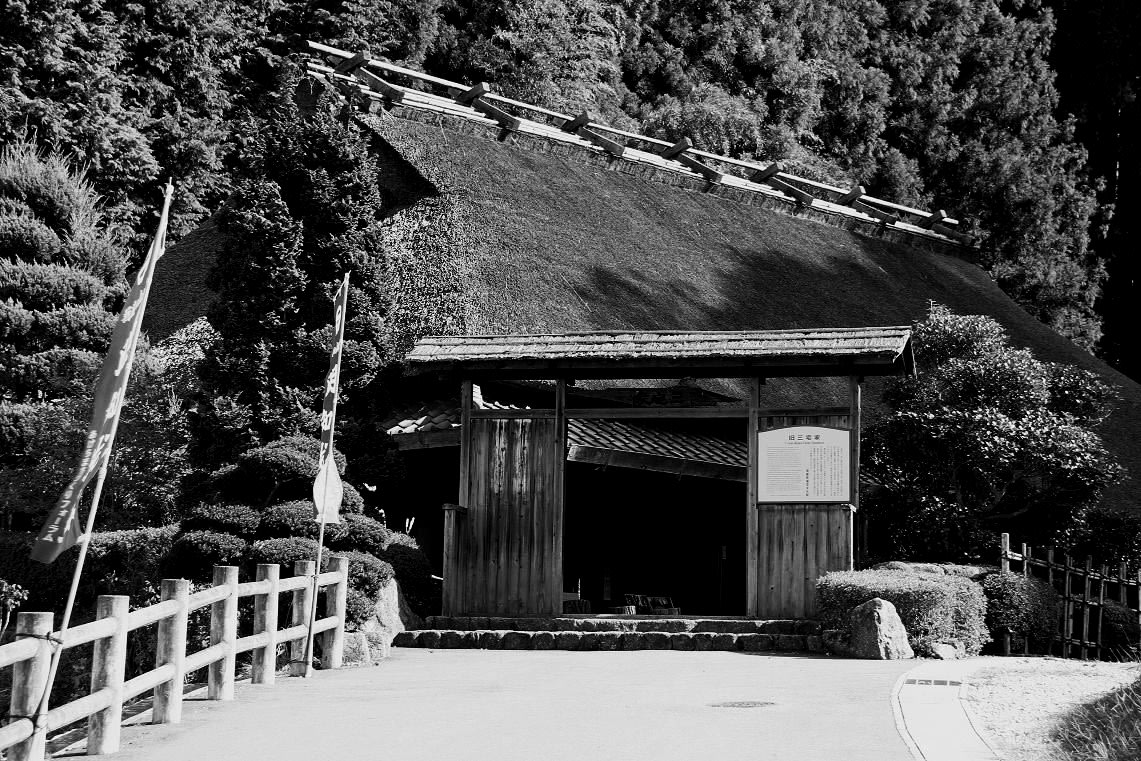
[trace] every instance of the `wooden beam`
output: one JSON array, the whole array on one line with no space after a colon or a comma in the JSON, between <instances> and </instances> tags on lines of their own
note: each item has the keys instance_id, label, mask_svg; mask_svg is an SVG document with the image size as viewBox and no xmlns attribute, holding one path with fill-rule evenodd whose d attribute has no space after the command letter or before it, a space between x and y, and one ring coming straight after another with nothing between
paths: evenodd
<instances>
[{"instance_id":1,"label":"wooden beam","mask_svg":"<svg viewBox=\"0 0 1141 761\"><path fill-rule=\"evenodd\" d=\"M584 445L576 445L570 447L566 457L567 461L599 465L606 467L617 467L695 477L741 482L746 481L746 468L726 464L698 461L648 453L624 451Z\"/></svg>"},{"instance_id":2,"label":"wooden beam","mask_svg":"<svg viewBox=\"0 0 1141 761\"><path fill-rule=\"evenodd\" d=\"M459 446L461 442L460 427L446 430L422 431L409 433L391 434L392 440L400 451L427 449Z\"/></svg>"},{"instance_id":3,"label":"wooden beam","mask_svg":"<svg viewBox=\"0 0 1141 761\"><path fill-rule=\"evenodd\" d=\"M491 92L492 90L491 86L485 82L480 82L465 91L453 94L453 99L457 102L464 105L470 105L478 98Z\"/></svg>"},{"instance_id":4,"label":"wooden beam","mask_svg":"<svg viewBox=\"0 0 1141 761\"><path fill-rule=\"evenodd\" d=\"M749 178L751 182L758 183L763 183L783 170L783 166L778 162L773 162L765 168L755 171Z\"/></svg>"},{"instance_id":5,"label":"wooden beam","mask_svg":"<svg viewBox=\"0 0 1141 761\"><path fill-rule=\"evenodd\" d=\"M811 194L781 179L774 175L765 180L765 184L786 194L793 197L799 203L807 206L811 204L814 198Z\"/></svg>"},{"instance_id":6,"label":"wooden beam","mask_svg":"<svg viewBox=\"0 0 1141 761\"><path fill-rule=\"evenodd\" d=\"M625 150L625 145L605 137L598 133L585 127L580 127L576 132L577 135L586 139L606 152L616 157L623 157Z\"/></svg>"},{"instance_id":7,"label":"wooden beam","mask_svg":"<svg viewBox=\"0 0 1141 761\"><path fill-rule=\"evenodd\" d=\"M549 588L557 597L548 602L549 608L561 615L563 606L561 596L564 589L564 567L565 485L566 456L568 449L568 426L566 417L567 381L559 378L556 382L555 393L555 451L558 456L546 458L553 461L554 472L553 499L555 503L551 512L553 524L550 528L552 555L549 559L547 574L555 578L549 580Z\"/></svg>"},{"instance_id":8,"label":"wooden beam","mask_svg":"<svg viewBox=\"0 0 1141 761\"><path fill-rule=\"evenodd\" d=\"M404 100L405 91L401 88L391 84L365 69L366 68L359 68L353 72L353 76L372 90L380 94L391 102L398 103Z\"/></svg>"},{"instance_id":9,"label":"wooden beam","mask_svg":"<svg viewBox=\"0 0 1141 761\"><path fill-rule=\"evenodd\" d=\"M840 205L850 205L857 201L867 193L863 185L857 185L844 194L839 197L835 202Z\"/></svg>"},{"instance_id":10,"label":"wooden beam","mask_svg":"<svg viewBox=\"0 0 1141 761\"><path fill-rule=\"evenodd\" d=\"M957 230L953 229L942 223L937 223L931 228L935 232L949 238L964 246L975 246L975 240L969 235Z\"/></svg>"},{"instance_id":11,"label":"wooden beam","mask_svg":"<svg viewBox=\"0 0 1141 761\"><path fill-rule=\"evenodd\" d=\"M589 112L585 111L573 118L565 121L558 126L560 130L571 133L576 133L581 128L589 126L592 118Z\"/></svg>"},{"instance_id":12,"label":"wooden beam","mask_svg":"<svg viewBox=\"0 0 1141 761\"><path fill-rule=\"evenodd\" d=\"M370 60L370 56L367 51L358 51L348 58L342 59L334 65L334 70L339 74L348 75L367 64Z\"/></svg>"},{"instance_id":13,"label":"wooden beam","mask_svg":"<svg viewBox=\"0 0 1141 761\"><path fill-rule=\"evenodd\" d=\"M851 437L850 470L851 502L853 509L859 510L860 446L860 432L862 409L862 379L857 376L850 376L849 381L850 403L849 426Z\"/></svg>"},{"instance_id":14,"label":"wooden beam","mask_svg":"<svg viewBox=\"0 0 1141 761\"><path fill-rule=\"evenodd\" d=\"M748 459L746 479L746 615L757 616L760 607L759 568L760 568L759 521L757 498L759 471L759 411L760 381L755 378L750 380L749 389L748 420L746 431L748 450Z\"/></svg>"},{"instance_id":15,"label":"wooden beam","mask_svg":"<svg viewBox=\"0 0 1141 761\"><path fill-rule=\"evenodd\" d=\"M506 112L482 98L477 98L469 103L470 106L496 121L501 127L511 130L518 130L521 123L520 119Z\"/></svg>"},{"instance_id":16,"label":"wooden beam","mask_svg":"<svg viewBox=\"0 0 1141 761\"><path fill-rule=\"evenodd\" d=\"M444 615L456 615L464 612L469 603L469 567L467 539L469 532L467 527L454 520L449 551L450 570L445 570L443 589L442 611ZM473 433L471 419L473 405L474 385L471 380L464 380L461 385L461 432L459 489L457 503L470 507L472 503L471 465L473 444Z\"/></svg>"},{"instance_id":17,"label":"wooden beam","mask_svg":"<svg viewBox=\"0 0 1141 761\"><path fill-rule=\"evenodd\" d=\"M677 160L688 168L700 174L708 181L715 184L721 184L724 179L724 174L685 153L679 153L676 157Z\"/></svg>"},{"instance_id":18,"label":"wooden beam","mask_svg":"<svg viewBox=\"0 0 1141 761\"><path fill-rule=\"evenodd\" d=\"M871 216L884 224L898 223L901 217L868 203L861 199L858 199L850 203L853 208Z\"/></svg>"},{"instance_id":19,"label":"wooden beam","mask_svg":"<svg viewBox=\"0 0 1141 761\"><path fill-rule=\"evenodd\" d=\"M670 147L663 150L660 154L664 159L672 159L678 156L693 147L692 141L686 137L683 138Z\"/></svg>"},{"instance_id":20,"label":"wooden beam","mask_svg":"<svg viewBox=\"0 0 1141 761\"><path fill-rule=\"evenodd\" d=\"M473 409L471 413L471 419L550 419L556 417L556 410L552 409Z\"/></svg>"},{"instance_id":21,"label":"wooden beam","mask_svg":"<svg viewBox=\"0 0 1141 761\"><path fill-rule=\"evenodd\" d=\"M931 229L937 224L948 218L945 210L936 210L926 217L919 220L916 224L920 227L926 229Z\"/></svg>"},{"instance_id":22,"label":"wooden beam","mask_svg":"<svg viewBox=\"0 0 1141 761\"><path fill-rule=\"evenodd\" d=\"M616 407L614 408L574 408L566 410L567 419L670 419L699 418L703 419L716 418L745 418L749 415L746 407Z\"/></svg>"}]
</instances>

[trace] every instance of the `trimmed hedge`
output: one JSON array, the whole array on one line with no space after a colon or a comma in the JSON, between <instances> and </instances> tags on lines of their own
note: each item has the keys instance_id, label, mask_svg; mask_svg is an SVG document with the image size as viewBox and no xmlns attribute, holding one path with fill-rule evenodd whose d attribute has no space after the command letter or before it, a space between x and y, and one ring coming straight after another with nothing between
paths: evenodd
<instances>
[{"instance_id":1,"label":"trimmed hedge","mask_svg":"<svg viewBox=\"0 0 1141 761\"><path fill-rule=\"evenodd\" d=\"M240 504L215 504L203 503L192 508L182 522L183 531L203 530L231 534L249 539L255 535L261 522L261 516L254 510L248 506Z\"/></svg>"},{"instance_id":2,"label":"trimmed hedge","mask_svg":"<svg viewBox=\"0 0 1141 761\"><path fill-rule=\"evenodd\" d=\"M997 640L1007 628L1019 638L1048 639L1055 634L1058 624L1060 597L1051 585L1037 578L1007 572L988 575L981 584L987 601L986 622L992 637Z\"/></svg>"},{"instance_id":3,"label":"trimmed hedge","mask_svg":"<svg viewBox=\"0 0 1141 761\"><path fill-rule=\"evenodd\" d=\"M362 515L350 514L342 516L344 532L335 538L330 537L330 546L338 550L357 550L379 556L385 547L390 543L393 533L382 524L375 520Z\"/></svg>"},{"instance_id":4,"label":"trimmed hedge","mask_svg":"<svg viewBox=\"0 0 1141 761\"><path fill-rule=\"evenodd\" d=\"M96 532L90 541L87 561L81 581L79 600L93 600L97 594L127 594L137 599L147 593L162 575L161 570L162 558L169 552L178 529L177 525L106 532ZM74 567L75 547L67 551L55 562L47 565L31 561L29 557L36 535L28 532L0 532L0 577L28 589L30 599L22 606L23 610L59 610L66 596Z\"/></svg>"},{"instance_id":5,"label":"trimmed hedge","mask_svg":"<svg viewBox=\"0 0 1141 761\"><path fill-rule=\"evenodd\" d=\"M882 570L866 570L828 573L817 580L817 601L821 617L827 628L846 628L850 609L876 597L892 602L908 632L911 647L919 654L931 654L933 644L954 640L962 641L966 654L977 654L989 638L985 619L987 604L980 586L962 577L941 575L921 575L904 571Z\"/></svg>"},{"instance_id":6,"label":"trimmed hedge","mask_svg":"<svg viewBox=\"0 0 1141 761\"><path fill-rule=\"evenodd\" d=\"M1102 625L1103 626L1102 643L1103 647L1112 648L1123 648L1136 650L1141 647L1141 624L1138 620L1138 614L1131 609L1111 601L1104 602Z\"/></svg>"},{"instance_id":7,"label":"trimmed hedge","mask_svg":"<svg viewBox=\"0 0 1141 761\"><path fill-rule=\"evenodd\" d=\"M298 500L272 506L262 512L258 536L263 539L282 538L297 536L315 539L319 536L319 525L315 519L313 502ZM325 523L325 538L329 547L337 547L340 541L348 532L344 523Z\"/></svg>"},{"instance_id":8,"label":"trimmed hedge","mask_svg":"<svg viewBox=\"0 0 1141 761\"><path fill-rule=\"evenodd\" d=\"M315 561L318 547L315 540L305 537L294 536L264 540L253 543L248 554L249 561L253 564L279 564L283 566L283 571L287 573L292 569L294 562L302 560Z\"/></svg>"},{"instance_id":9,"label":"trimmed hedge","mask_svg":"<svg viewBox=\"0 0 1141 761\"><path fill-rule=\"evenodd\" d=\"M243 539L231 534L206 530L188 531L177 538L162 564L164 577L182 577L194 580L206 581L212 579L213 565L239 565L245 555L249 544Z\"/></svg>"}]
</instances>

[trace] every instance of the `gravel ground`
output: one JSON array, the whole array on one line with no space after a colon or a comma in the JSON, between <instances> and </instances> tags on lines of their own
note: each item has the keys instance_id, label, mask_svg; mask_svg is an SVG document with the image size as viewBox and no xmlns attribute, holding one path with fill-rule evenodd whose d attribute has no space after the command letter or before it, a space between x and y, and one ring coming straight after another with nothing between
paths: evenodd
<instances>
[{"instance_id":1,"label":"gravel ground","mask_svg":"<svg viewBox=\"0 0 1141 761\"><path fill-rule=\"evenodd\" d=\"M1007 761L1059 761L1064 758L1050 736L1055 723L1071 708L1091 700L1137 678L1138 664L1110 663L1049 658L993 658L994 665L984 667L971 676L967 699L967 706L977 727L992 746Z\"/></svg>"}]
</instances>

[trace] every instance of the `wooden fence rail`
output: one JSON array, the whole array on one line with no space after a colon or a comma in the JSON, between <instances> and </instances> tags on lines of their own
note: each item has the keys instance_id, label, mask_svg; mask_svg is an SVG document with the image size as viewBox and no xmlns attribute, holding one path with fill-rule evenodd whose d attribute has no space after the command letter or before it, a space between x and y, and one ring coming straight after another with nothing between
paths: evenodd
<instances>
[{"instance_id":1,"label":"wooden fence rail","mask_svg":"<svg viewBox=\"0 0 1141 761\"><path fill-rule=\"evenodd\" d=\"M1009 534L1003 533L1001 537L1000 563L1002 572L1015 572L1045 580L1057 590L1063 601L1058 627L1050 646L1051 653L1057 649L1060 656L1101 659L1105 655L1103 635L1105 621L1104 614L1107 601L1134 611L1141 625L1141 570L1131 577L1124 562L1114 570L1105 565L1094 566L1092 558L1087 557L1083 563L1078 563L1067 553L1058 561L1054 549L1039 550L1036 558L1034 548L1022 543L1020 553L1011 549ZM1011 654L1010 634L1004 636L1004 653ZM1024 640L1023 651L1029 653L1029 640Z\"/></svg>"},{"instance_id":2,"label":"wooden fence rail","mask_svg":"<svg viewBox=\"0 0 1141 761\"><path fill-rule=\"evenodd\" d=\"M18 613L14 641L0 647L0 668L13 667L8 723L0 728L0 751L7 749L8 761L43 761L48 733L87 717L88 721L87 755L99 755L118 751L124 702L154 690L153 723L180 723L185 675L208 667L208 699L233 700L237 654L253 651L252 683L273 684L276 672L277 645L289 643L292 673L304 674L303 656L313 593L327 587L323 615L312 624L322 646L323 663L328 669L342 666L348 571L348 558L333 556L328 571L315 576L314 561L296 561L292 577L281 579L278 564L257 565L256 581L239 583L237 566L215 566L212 586L191 594L187 579L164 579L161 584L161 602L130 612L128 596L100 595L97 601L95 620L60 633L52 632L53 614L40 612ZM63 650L93 642L90 694L53 708L37 720L36 715L46 686L52 652L57 643ZM126 678L128 634L134 630L157 623L155 668L130 679ZM209 646L196 652L186 653L189 613L210 606ZM254 597L253 635L238 638L239 599ZM292 594L291 626L278 629L278 596L286 591Z\"/></svg>"}]
</instances>

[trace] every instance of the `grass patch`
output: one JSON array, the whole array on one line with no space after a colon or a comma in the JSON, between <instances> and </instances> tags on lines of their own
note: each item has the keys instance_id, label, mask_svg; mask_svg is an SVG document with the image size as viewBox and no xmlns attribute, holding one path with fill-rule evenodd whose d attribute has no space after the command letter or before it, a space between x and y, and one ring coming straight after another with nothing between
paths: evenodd
<instances>
[{"instance_id":1,"label":"grass patch","mask_svg":"<svg viewBox=\"0 0 1141 761\"><path fill-rule=\"evenodd\" d=\"M1059 743L1067 761L1135 761L1141 757L1141 674L1137 679L1067 713L1060 722L1054 733L1055 740Z\"/></svg>"}]
</instances>

